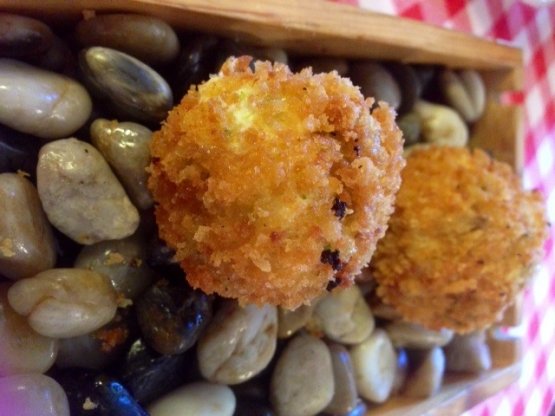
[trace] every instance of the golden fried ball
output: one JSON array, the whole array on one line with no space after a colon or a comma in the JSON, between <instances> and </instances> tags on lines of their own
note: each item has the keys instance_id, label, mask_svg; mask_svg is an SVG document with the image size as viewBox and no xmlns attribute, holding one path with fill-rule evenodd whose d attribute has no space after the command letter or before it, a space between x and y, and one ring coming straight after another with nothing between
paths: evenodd
<instances>
[{"instance_id":1,"label":"golden fried ball","mask_svg":"<svg viewBox=\"0 0 555 416\"><path fill-rule=\"evenodd\" d=\"M292 308L309 302L331 284L348 285L370 259L378 239L383 236L400 182L400 171L404 164L401 133L394 123L394 113L383 103L370 114L371 100L366 101L356 87L336 73L313 75L309 69L293 75L286 65L256 62L254 72L249 67L251 57L229 58L218 75L189 92L178 106L171 111L161 130L152 136L149 186L156 202L156 218L161 237L173 248L190 284L207 292L238 299L240 303L271 304Z\"/></svg>"},{"instance_id":2,"label":"golden fried ball","mask_svg":"<svg viewBox=\"0 0 555 416\"><path fill-rule=\"evenodd\" d=\"M522 191L519 180L508 165L494 160L483 151L460 148L432 147L414 150L408 157L407 165L402 174L402 186L397 196L395 212L391 218L386 236L380 241L371 263L371 270L378 283L378 294L386 304L392 305L406 320L422 324L433 329L450 328L462 333L485 327L494 322L523 286L532 268L541 258L547 229L541 198L537 193Z\"/></svg>"}]
</instances>

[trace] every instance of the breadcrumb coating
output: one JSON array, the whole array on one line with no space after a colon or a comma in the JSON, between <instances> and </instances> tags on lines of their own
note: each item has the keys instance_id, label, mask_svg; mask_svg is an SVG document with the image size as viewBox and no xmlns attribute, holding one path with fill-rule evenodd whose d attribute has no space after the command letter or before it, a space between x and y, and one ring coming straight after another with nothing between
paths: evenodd
<instances>
[{"instance_id":1,"label":"breadcrumb coating","mask_svg":"<svg viewBox=\"0 0 555 416\"><path fill-rule=\"evenodd\" d=\"M394 196L400 185L400 172L404 164L401 133L394 122L394 112L383 103L370 114L373 99L365 100L356 86L334 73L312 75L310 68L294 75L285 64L256 62L254 71L249 68L251 57L228 58L217 76L189 91L180 104L172 110L160 131L154 133L152 141L149 187L156 202L156 218L161 238L173 249L191 285L204 291L238 299L241 304L272 304L292 308L309 302L329 286L352 284L354 277L369 261L378 241L384 234L393 206Z\"/></svg>"},{"instance_id":2,"label":"breadcrumb coating","mask_svg":"<svg viewBox=\"0 0 555 416\"><path fill-rule=\"evenodd\" d=\"M520 181L507 164L493 160L484 151L461 148L430 147L414 150L407 159L407 165L402 174L402 186L397 196L395 212L391 218L386 236L380 241L370 266L371 271L378 284L378 294L386 304L392 305L406 320L424 325L432 329L449 328L461 333L468 332L491 325L524 285L534 265L541 260L547 229L542 200L538 192L522 192Z\"/></svg>"}]
</instances>

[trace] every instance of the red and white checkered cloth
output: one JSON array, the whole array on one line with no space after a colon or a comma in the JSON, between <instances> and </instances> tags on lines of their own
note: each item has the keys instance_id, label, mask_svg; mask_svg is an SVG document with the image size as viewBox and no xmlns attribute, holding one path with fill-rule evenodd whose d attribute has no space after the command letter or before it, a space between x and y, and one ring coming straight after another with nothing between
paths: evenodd
<instances>
[{"instance_id":1,"label":"red and white checkered cloth","mask_svg":"<svg viewBox=\"0 0 555 416\"><path fill-rule=\"evenodd\" d=\"M525 90L524 101L526 126L524 183L526 187L539 189L545 197L548 215L551 224L555 224L555 5L534 6L514 0L335 0L379 12L402 16L489 38L503 39L523 49L525 62ZM555 391L555 263L554 234L552 230L541 269L525 294L523 325L524 341L523 372L518 382L469 411L464 416L546 416L553 404Z\"/></svg>"}]
</instances>

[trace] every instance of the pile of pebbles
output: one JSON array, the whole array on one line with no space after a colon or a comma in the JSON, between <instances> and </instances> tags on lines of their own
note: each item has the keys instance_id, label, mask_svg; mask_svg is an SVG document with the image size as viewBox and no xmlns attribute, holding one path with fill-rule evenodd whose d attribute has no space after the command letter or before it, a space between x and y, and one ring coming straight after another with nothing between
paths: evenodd
<instances>
[{"instance_id":1,"label":"pile of pebbles","mask_svg":"<svg viewBox=\"0 0 555 416\"><path fill-rule=\"evenodd\" d=\"M491 368L491 360L483 332L460 337L447 330L433 331L399 320L395 313L376 299L371 278L347 290L330 292L311 304L290 312L276 307L239 306L236 302L205 294L188 286L171 250L158 239L153 214L153 201L145 185L151 133L191 85L208 79L228 56L248 54L258 58L288 63L295 69L311 65L315 72L336 70L361 87L363 94L387 101L397 109L407 145L466 145L470 128L485 109L485 88L476 71L456 71L430 66L411 66L393 62L353 61L326 57L290 57L282 49L254 47L207 34L175 32L169 25L153 17L125 14L87 16L75 26L55 32L43 22L27 17L0 13L0 293L0 414L58 416L74 415L231 416L306 416L318 414L358 416L395 394L425 398L439 391L445 371L477 373Z\"/></svg>"}]
</instances>

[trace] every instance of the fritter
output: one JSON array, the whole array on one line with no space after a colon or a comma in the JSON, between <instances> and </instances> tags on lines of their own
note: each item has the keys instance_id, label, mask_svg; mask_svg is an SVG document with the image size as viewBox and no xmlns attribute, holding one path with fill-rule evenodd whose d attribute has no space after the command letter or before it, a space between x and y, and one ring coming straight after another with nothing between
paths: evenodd
<instances>
[{"instance_id":1,"label":"fritter","mask_svg":"<svg viewBox=\"0 0 555 416\"><path fill-rule=\"evenodd\" d=\"M538 193L522 191L519 179L508 165L494 160L483 151L459 148L431 147L414 150L407 158L407 165L402 174L402 186L397 196L395 212L391 218L386 236L380 241L370 266L371 272L378 284L378 294L386 304L392 305L406 320L424 325L432 329L449 328L462 333L485 327L493 323L524 285L533 267L542 257L542 246L547 234L547 229L542 200Z\"/></svg>"},{"instance_id":2,"label":"fritter","mask_svg":"<svg viewBox=\"0 0 555 416\"><path fill-rule=\"evenodd\" d=\"M401 133L394 123L394 112L383 102L370 113L374 100L366 100L352 83L334 73L313 75L309 68L295 75L283 64L256 61L254 71L250 67L251 57L227 59L218 75L190 90L152 139L149 187L156 202L156 218L161 238L173 248L190 284L207 292L238 299L241 304L271 304L294 308L313 299L328 287L338 285L347 286L369 261L378 240L384 235L393 206L394 196L400 185L400 172L404 164Z\"/></svg>"}]
</instances>

